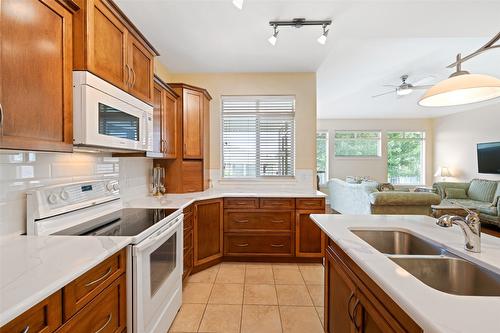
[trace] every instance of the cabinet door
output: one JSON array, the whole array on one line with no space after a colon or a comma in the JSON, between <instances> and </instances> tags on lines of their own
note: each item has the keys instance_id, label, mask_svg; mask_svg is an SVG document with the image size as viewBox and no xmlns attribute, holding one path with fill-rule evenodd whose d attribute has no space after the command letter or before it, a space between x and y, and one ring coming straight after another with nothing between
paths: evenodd
<instances>
[{"instance_id":1,"label":"cabinet door","mask_svg":"<svg viewBox=\"0 0 500 333\"><path fill-rule=\"evenodd\" d=\"M131 75L129 82L129 92L136 97L148 103L151 103L153 96L154 55L136 39L130 32L128 35L128 65L130 69Z\"/></svg>"},{"instance_id":2,"label":"cabinet door","mask_svg":"<svg viewBox=\"0 0 500 333\"><path fill-rule=\"evenodd\" d=\"M186 159L199 159L203 158L203 113L204 109L203 102L204 97L203 93L187 89L184 89L183 96L183 140L184 146L183 157Z\"/></svg>"},{"instance_id":3,"label":"cabinet door","mask_svg":"<svg viewBox=\"0 0 500 333\"><path fill-rule=\"evenodd\" d=\"M340 262L335 259L335 254L328 248L326 257L325 278L325 331L329 333L353 333L357 332L356 328L353 321L353 313L356 306L357 299L355 294L356 288L354 283L343 269Z\"/></svg>"},{"instance_id":4,"label":"cabinet door","mask_svg":"<svg viewBox=\"0 0 500 333\"><path fill-rule=\"evenodd\" d=\"M57 151L72 151L72 13L55 0L1 0L0 5L0 101L2 112L0 123L0 148Z\"/></svg>"},{"instance_id":5,"label":"cabinet door","mask_svg":"<svg viewBox=\"0 0 500 333\"><path fill-rule=\"evenodd\" d=\"M163 94L163 88L156 84L154 84L153 95L153 143L152 152L156 154L163 154L164 146L162 140L162 115L164 111L163 108L164 103Z\"/></svg>"},{"instance_id":6,"label":"cabinet door","mask_svg":"<svg viewBox=\"0 0 500 333\"><path fill-rule=\"evenodd\" d=\"M384 309L384 305L380 303L377 299L372 296L368 296L359 291L357 296L360 303L358 308L355 312L356 320L361 333L377 333L408 332L402 328L396 320L388 313L382 314L381 311L386 312ZM390 317L391 323L386 319Z\"/></svg>"},{"instance_id":7,"label":"cabinet door","mask_svg":"<svg viewBox=\"0 0 500 333\"><path fill-rule=\"evenodd\" d=\"M102 0L95 0L92 11L89 15L88 33L90 37L88 42L87 49L88 64L89 70L98 76L120 88L127 90L131 76L131 72L126 65L128 48L127 43L128 31L124 24L116 17Z\"/></svg>"},{"instance_id":8,"label":"cabinet door","mask_svg":"<svg viewBox=\"0 0 500 333\"><path fill-rule=\"evenodd\" d=\"M177 97L169 92L164 90L164 100L162 116L162 131L163 149L164 157L173 159L177 158L177 148L178 126L177 127L178 119L178 106Z\"/></svg>"},{"instance_id":9,"label":"cabinet door","mask_svg":"<svg viewBox=\"0 0 500 333\"><path fill-rule=\"evenodd\" d=\"M222 199L216 199L197 202L195 206L194 241L194 266L198 266L204 264L222 257L223 251L223 234L222 225L223 203Z\"/></svg>"},{"instance_id":10,"label":"cabinet door","mask_svg":"<svg viewBox=\"0 0 500 333\"><path fill-rule=\"evenodd\" d=\"M310 218L310 214L323 214L325 210L296 210L296 226L295 231L296 251L295 253L297 257L323 257L324 255L325 242L326 238L324 234L321 230Z\"/></svg>"}]
</instances>

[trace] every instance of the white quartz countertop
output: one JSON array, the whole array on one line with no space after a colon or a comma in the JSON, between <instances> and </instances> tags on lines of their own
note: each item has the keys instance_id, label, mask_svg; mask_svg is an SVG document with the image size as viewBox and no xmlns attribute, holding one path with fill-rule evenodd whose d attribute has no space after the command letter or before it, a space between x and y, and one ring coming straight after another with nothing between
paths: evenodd
<instances>
[{"instance_id":1,"label":"white quartz countertop","mask_svg":"<svg viewBox=\"0 0 500 333\"><path fill-rule=\"evenodd\" d=\"M184 194L167 194L161 197L154 197L150 196L146 197L138 198L131 200L126 203L127 207L142 208L159 208L182 209L188 206L195 201L213 199L227 197L280 197L303 198L326 197L326 194L319 191L310 190L277 191L267 187L264 189L246 190L236 189L226 189L222 190L218 189L212 189L201 192L188 193Z\"/></svg>"},{"instance_id":2,"label":"white quartz countertop","mask_svg":"<svg viewBox=\"0 0 500 333\"><path fill-rule=\"evenodd\" d=\"M498 321L498 315L500 308L500 297L459 296L445 293L432 288L423 283L352 233L349 229L396 229L409 232L413 234L438 243L452 253L496 272L500 274L500 239L482 233L482 252L477 254L468 252L464 249L464 238L461 229L457 226L450 228L437 227L433 218L424 216L354 215L324 215L312 215L312 220L334 241L404 310L421 326L424 332L467 333L489 333L500 332Z\"/></svg>"},{"instance_id":3,"label":"white quartz countertop","mask_svg":"<svg viewBox=\"0 0 500 333\"><path fill-rule=\"evenodd\" d=\"M73 280L129 244L130 237L96 237L88 236L84 237L72 236L5 236L0 238L0 327L52 294Z\"/></svg>"}]
</instances>

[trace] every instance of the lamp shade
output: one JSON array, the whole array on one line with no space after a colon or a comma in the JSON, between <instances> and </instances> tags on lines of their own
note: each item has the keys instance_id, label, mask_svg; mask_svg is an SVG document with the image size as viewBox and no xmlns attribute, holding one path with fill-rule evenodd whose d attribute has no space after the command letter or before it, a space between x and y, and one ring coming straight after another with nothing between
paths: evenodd
<instances>
[{"instance_id":1,"label":"lamp shade","mask_svg":"<svg viewBox=\"0 0 500 333\"><path fill-rule=\"evenodd\" d=\"M450 171L448 167L440 167L436 173L435 176L438 177L450 177L452 176Z\"/></svg>"},{"instance_id":2,"label":"lamp shade","mask_svg":"<svg viewBox=\"0 0 500 333\"><path fill-rule=\"evenodd\" d=\"M438 83L427 91L419 102L420 106L438 107L460 105L484 101L498 97L500 97L500 80L491 76L479 74L464 74L451 77Z\"/></svg>"}]
</instances>

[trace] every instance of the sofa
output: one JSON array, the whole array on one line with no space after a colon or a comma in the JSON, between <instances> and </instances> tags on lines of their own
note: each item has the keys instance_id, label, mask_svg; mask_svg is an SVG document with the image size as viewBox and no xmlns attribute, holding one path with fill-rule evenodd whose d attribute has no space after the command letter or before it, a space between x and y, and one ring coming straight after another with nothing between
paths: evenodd
<instances>
[{"instance_id":1,"label":"sofa","mask_svg":"<svg viewBox=\"0 0 500 333\"><path fill-rule=\"evenodd\" d=\"M437 182L432 186L442 199L442 205L448 205L452 203L457 203L463 206L476 209L479 213L481 222L500 226L500 181L496 181L481 179L474 179L470 182Z\"/></svg>"},{"instance_id":2,"label":"sofa","mask_svg":"<svg viewBox=\"0 0 500 333\"><path fill-rule=\"evenodd\" d=\"M432 215L431 205L438 205L441 201L440 196L434 193L422 192L386 191L382 192L378 190L380 183L372 181L363 182L359 184L348 183L339 179L331 179L328 183L330 205L332 209L341 214L386 214L391 215L395 214L408 215Z\"/></svg>"}]
</instances>

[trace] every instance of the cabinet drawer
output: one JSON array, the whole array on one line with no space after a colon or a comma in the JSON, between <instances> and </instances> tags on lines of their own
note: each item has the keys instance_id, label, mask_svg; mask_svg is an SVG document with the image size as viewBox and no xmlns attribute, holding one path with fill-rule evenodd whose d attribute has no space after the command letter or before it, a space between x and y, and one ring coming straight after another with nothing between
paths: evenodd
<instances>
[{"instance_id":1,"label":"cabinet drawer","mask_svg":"<svg viewBox=\"0 0 500 333\"><path fill-rule=\"evenodd\" d=\"M293 212L283 211L266 212L260 211L246 211L225 210L224 215L224 231L228 232L235 231L249 230L254 231L260 230L263 231L291 231L292 229Z\"/></svg>"},{"instance_id":2,"label":"cabinet drawer","mask_svg":"<svg viewBox=\"0 0 500 333\"><path fill-rule=\"evenodd\" d=\"M105 333L120 333L124 331L126 326L126 283L125 274L123 274L94 299L88 304L57 331L59 333L65 332L78 333L98 332Z\"/></svg>"},{"instance_id":3,"label":"cabinet drawer","mask_svg":"<svg viewBox=\"0 0 500 333\"><path fill-rule=\"evenodd\" d=\"M58 291L41 302L31 308L19 316L0 328L0 333L20 332L24 332L28 329L29 333L50 333L55 331L62 323L62 296L60 291Z\"/></svg>"},{"instance_id":4,"label":"cabinet drawer","mask_svg":"<svg viewBox=\"0 0 500 333\"><path fill-rule=\"evenodd\" d=\"M274 235L268 235L254 234L250 235L242 234L226 234L224 243L225 249L225 253L229 255L286 255L284 256L292 255L292 243L290 234Z\"/></svg>"},{"instance_id":5,"label":"cabinet drawer","mask_svg":"<svg viewBox=\"0 0 500 333\"><path fill-rule=\"evenodd\" d=\"M193 232L194 231L190 230L186 232L184 232L184 242L183 246L184 252L185 253L189 250L193 248Z\"/></svg>"},{"instance_id":6,"label":"cabinet drawer","mask_svg":"<svg viewBox=\"0 0 500 333\"><path fill-rule=\"evenodd\" d=\"M260 208L265 209L294 209L295 207L295 199L293 198L260 198Z\"/></svg>"},{"instance_id":7,"label":"cabinet drawer","mask_svg":"<svg viewBox=\"0 0 500 333\"><path fill-rule=\"evenodd\" d=\"M125 262L126 249L122 250L82 275L63 288L64 306L64 320L66 321L87 304L118 277L125 272Z\"/></svg>"},{"instance_id":8,"label":"cabinet drawer","mask_svg":"<svg viewBox=\"0 0 500 333\"><path fill-rule=\"evenodd\" d=\"M299 198L301 199L296 199L296 208L299 209L303 209L307 210L316 209L321 210L325 209L325 202L324 198Z\"/></svg>"},{"instance_id":9,"label":"cabinet drawer","mask_svg":"<svg viewBox=\"0 0 500 333\"><path fill-rule=\"evenodd\" d=\"M259 199L257 198L225 198L224 201L224 208L243 209L254 209L258 208L259 204Z\"/></svg>"}]
</instances>

